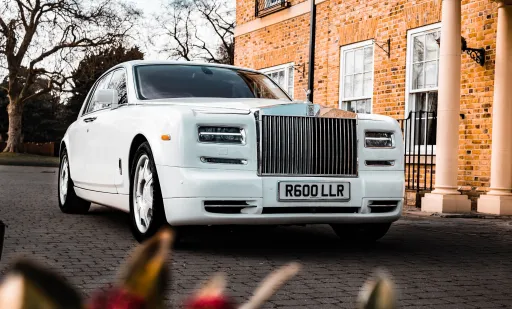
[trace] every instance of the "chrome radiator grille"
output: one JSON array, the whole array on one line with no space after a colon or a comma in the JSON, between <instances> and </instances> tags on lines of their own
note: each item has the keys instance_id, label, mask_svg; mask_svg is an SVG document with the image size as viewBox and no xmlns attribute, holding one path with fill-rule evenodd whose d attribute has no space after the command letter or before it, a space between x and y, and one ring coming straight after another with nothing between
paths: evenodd
<instances>
[{"instance_id":1,"label":"chrome radiator grille","mask_svg":"<svg viewBox=\"0 0 512 309\"><path fill-rule=\"evenodd\" d=\"M357 148L356 119L324 118L292 116L277 116L263 115L261 119L259 147L259 175L264 176L276 175L293 176L357 176Z\"/></svg>"}]
</instances>

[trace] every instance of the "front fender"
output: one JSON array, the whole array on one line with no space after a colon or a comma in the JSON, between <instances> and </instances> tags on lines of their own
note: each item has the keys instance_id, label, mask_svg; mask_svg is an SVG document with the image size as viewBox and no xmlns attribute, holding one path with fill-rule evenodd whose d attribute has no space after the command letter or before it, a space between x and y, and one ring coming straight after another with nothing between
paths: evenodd
<instances>
[{"instance_id":1,"label":"front fender","mask_svg":"<svg viewBox=\"0 0 512 309\"><path fill-rule=\"evenodd\" d=\"M63 150L66 149L68 157L69 170L70 174L70 178L73 179L73 169L75 162L70 158L72 158L73 150L71 146L71 144L69 140L69 133L70 129L74 124L73 122L68 128L60 142L59 149L59 161L62 156Z\"/></svg>"},{"instance_id":2,"label":"front fender","mask_svg":"<svg viewBox=\"0 0 512 309\"><path fill-rule=\"evenodd\" d=\"M126 107L125 114L116 121L119 122L116 126L120 130L118 135L120 139L118 142L119 148L119 157L122 163L122 173L116 180L116 185L120 194L129 194L130 172L132 162L130 162L130 151L136 151L137 145L133 145L141 136L147 141L152 151L154 160L156 165L173 165L180 155L179 150L181 124L186 111L178 110L171 108L158 108L147 106L138 106ZM171 135L171 140L162 140L162 135Z\"/></svg>"}]
</instances>

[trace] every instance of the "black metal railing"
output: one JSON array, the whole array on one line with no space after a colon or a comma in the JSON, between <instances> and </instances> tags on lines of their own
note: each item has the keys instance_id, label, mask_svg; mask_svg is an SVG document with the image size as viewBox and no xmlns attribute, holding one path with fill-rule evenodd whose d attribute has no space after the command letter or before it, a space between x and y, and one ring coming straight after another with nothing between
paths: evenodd
<instances>
[{"instance_id":1,"label":"black metal railing","mask_svg":"<svg viewBox=\"0 0 512 309\"><path fill-rule=\"evenodd\" d=\"M405 152L405 167L406 189L420 191L431 191L433 186L433 175L435 172L435 151L437 124L437 117L436 112L428 111L411 111L405 119L399 120L403 132Z\"/></svg>"},{"instance_id":2,"label":"black metal railing","mask_svg":"<svg viewBox=\"0 0 512 309\"><path fill-rule=\"evenodd\" d=\"M275 12L286 8L290 6L290 2L287 0L255 0L255 16L258 17L262 17Z\"/></svg>"}]
</instances>

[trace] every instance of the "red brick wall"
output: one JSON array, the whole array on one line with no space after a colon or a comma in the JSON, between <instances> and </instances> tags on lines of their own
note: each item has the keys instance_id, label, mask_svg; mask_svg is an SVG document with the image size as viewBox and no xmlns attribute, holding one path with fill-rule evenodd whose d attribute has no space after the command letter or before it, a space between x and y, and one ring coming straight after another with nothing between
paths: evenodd
<instances>
[{"instance_id":1,"label":"red brick wall","mask_svg":"<svg viewBox=\"0 0 512 309\"><path fill-rule=\"evenodd\" d=\"M391 50L390 57L375 45L374 63L373 112L403 119L405 112L405 87L407 40L407 30L439 22L441 18L441 0L429 0L415 1L393 0L386 1L370 0L365 1L355 0L336 1L328 0L317 5L317 23L315 61L315 103L338 107L340 47L349 44L374 38L380 45L391 37ZM486 62L483 68L466 55L462 54L461 111L465 118L460 120L459 171L459 185L481 188L489 187L491 131L496 28L497 24L497 4L488 0L462 0L462 34L466 39L469 47L486 48ZM289 62L293 62L302 69L307 70L308 61L309 27L309 12L303 15L236 37L235 60L236 65L260 69ZM237 25L242 24L254 19L254 1L237 0ZM303 89L307 88L307 71L303 75L296 71L295 76L294 94L296 99L305 99L305 94Z\"/></svg>"},{"instance_id":2,"label":"red brick wall","mask_svg":"<svg viewBox=\"0 0 512 309\"><path fill-rule=\"evenodd\" d=\"M294 79L294 97L297 99L305 99L305 93L303 89L307 88L307 72L308 46L309 38L308 34L309 28L309 14L305 14L265 28L240 36L235 39L235 63L241 66L260 69L290 62L294 62L296 67L302 71L295 70Z\"/></svg>"},{"instance_id":3,"label":"red brick wall","mask_svg":"<svg viewBox=\"0 0 512 309\"><path fill-rule=\"evenodd\" d=\"M256 0L236 0L236 19L237 25L243 24L256 19L255 14L255 8ZM291 5L295 5L302 2L308 1L310 0L288 0ZM264 0L257 0L260 1L266 1Z\"/></svg>"}]
</instances>

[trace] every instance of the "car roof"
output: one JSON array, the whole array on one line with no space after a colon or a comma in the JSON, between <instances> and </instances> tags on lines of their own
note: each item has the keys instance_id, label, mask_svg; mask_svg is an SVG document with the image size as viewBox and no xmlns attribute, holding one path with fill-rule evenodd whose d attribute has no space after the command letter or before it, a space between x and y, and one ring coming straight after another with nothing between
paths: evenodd
<instances>
[{"instance_id":1,"label":"car roof","mask_svg":"<svg viewBox=\"0 0 512 309\"><path fill-rule=\"evenodd\" d=\"M190 65L203 66L220 67L233 69L249 71L258 73L262 73L257 70L230 65L214 63L203 62L197 61L187 61L165 60L133 60L127 61L116 65L116 67L121 66L129 66L131 67L139 65L143 65L166 64L179 64Z\"/></svg>"}]
</instances>

